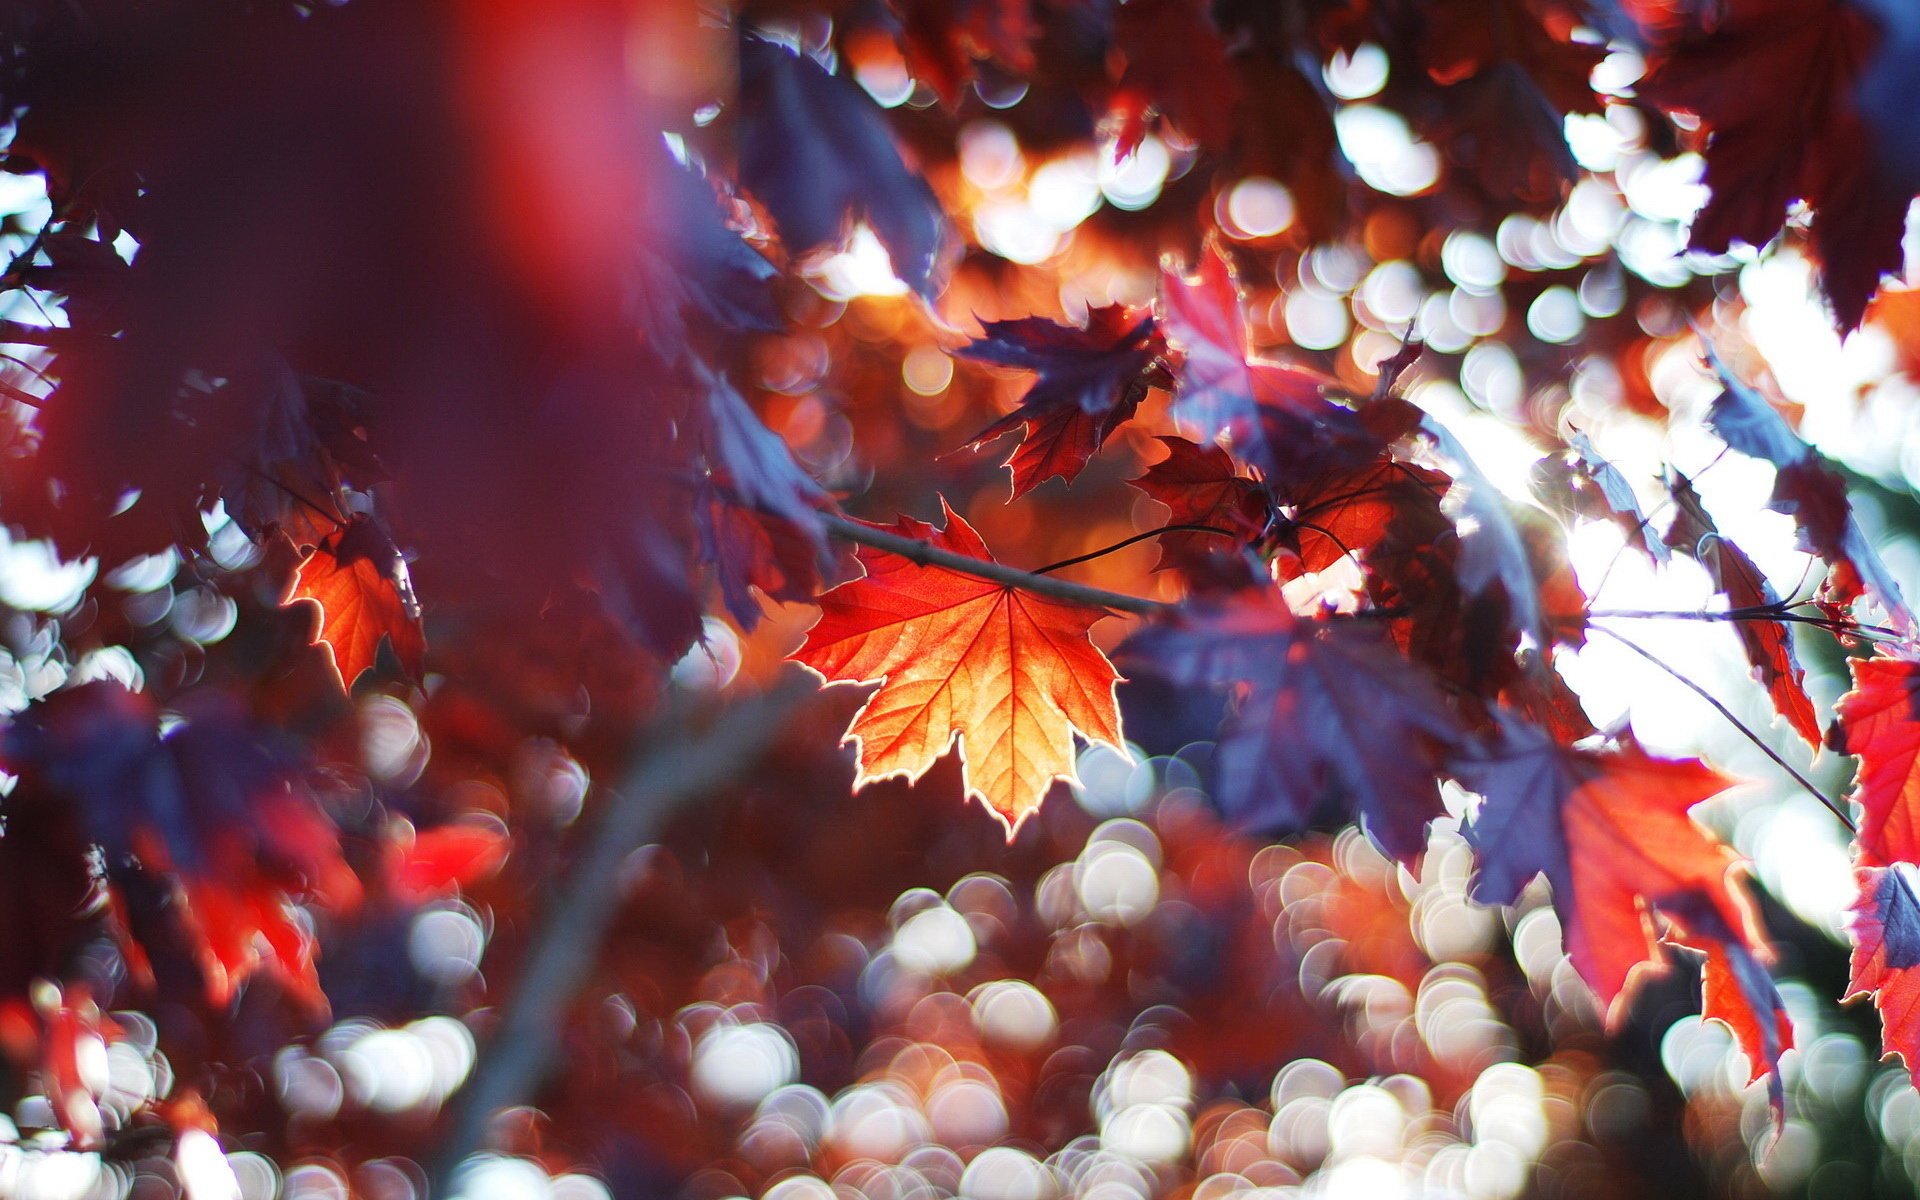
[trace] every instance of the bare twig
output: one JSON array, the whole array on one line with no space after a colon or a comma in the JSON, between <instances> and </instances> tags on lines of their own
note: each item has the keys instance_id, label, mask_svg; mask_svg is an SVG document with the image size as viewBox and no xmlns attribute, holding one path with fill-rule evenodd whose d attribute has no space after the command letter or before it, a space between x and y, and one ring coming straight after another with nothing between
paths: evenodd
<instances>
[{"instance_id":1,"label":"bare twig","mask_svg":"<svg viewBox=\"0 0 1920 1200\"><path fill-rule=\"evenodd\" d=\"M620 902L619 876L631 853L657 835L671 815L689 802L719 791L751 769L782 731L794 711L818 686L817 679L796 670L768 690L728 706L697 732L689 732L687 719L664 718L636 754L622 781L605 796L598 820L551 896L499 1022L481 1049L472 1075L454 1098L448 1131L428 1195L444 1197L458 1164L485 1144L487 1127L497 1112L528 1101L554 1066L556 1045L566 1012L597 960L604 933Z\"/></svg>"},{"instance_id":2,"label":"bare twig","mask_svg":"<svg viewBox=\"0 0 1920 1200\"><path fill-rule=\"evenodd\" d=\"M942 549L927 542L832 514L823 514L820 519L828 534L851 543L888 551L923 566L934 565L1052 598L1139 615L1153 615L1172 611L1173 605L1059 579L996 562L975 558Z\"/></svg>"},{"instance_id":3,"label":"bare twig","mask_svg":"<svg viewBox=\"0 0 1920 1200\"><path fill-rule=\"evenodd\" d=\"M1851 832L1857 834L1857 827L1847 812L1779 754L1742 721L1723 703L1697 683L1633 641L1604 626L1594 626L1595 631L1604 634L1655 666L1686 687L1717 711L1723 718L1826 808Z\"/></svg>"}]
</instances>

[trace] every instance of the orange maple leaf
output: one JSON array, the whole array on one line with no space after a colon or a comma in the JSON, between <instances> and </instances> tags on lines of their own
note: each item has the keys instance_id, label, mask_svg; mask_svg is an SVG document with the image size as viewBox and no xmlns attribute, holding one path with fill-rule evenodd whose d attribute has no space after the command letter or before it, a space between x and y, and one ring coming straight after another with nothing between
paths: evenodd
<instances>
[{"instance_id":1,"label":"orange maple leaf","mask_svg":"<svg viewBox=\"0 0 1920 1200\"><path fill-rule=\"evenodd\" d=\"M897 775L918 778L957 741L961 745L964 786L1003 821L1010 837L1041 802L1055 779L1074 780L1072 730L1126 753L1114 691L1119 675L1087 635L1092 624L1109 615L1106 609L1049 598L935 565L922 566L892 552L864 547L856 552L867 574L821 596L822 617L792 657L832 681L882 683L852 721L846 738L858 747L857 785ZM892 531L971 558L994 561L977 532L942 502L946 529L903 516Z\"/></svg>"},{"instance_id":2,"label":"orange maple leaf","mask_svg":"<svg viewBox=\"0 0 1920 1200\"><path fill-rule=\"evenodd\" d=\"M382 637L389 641L402 667L415 679L420 677L425 646L418 608L403 559L387 534L372 519L360 515L323 542L298 566L283 606L306 600L319 609L321 619L313 641L326 645L343 688L349 688L362 673L374 665Z\"/></svg>"}]
</instances>

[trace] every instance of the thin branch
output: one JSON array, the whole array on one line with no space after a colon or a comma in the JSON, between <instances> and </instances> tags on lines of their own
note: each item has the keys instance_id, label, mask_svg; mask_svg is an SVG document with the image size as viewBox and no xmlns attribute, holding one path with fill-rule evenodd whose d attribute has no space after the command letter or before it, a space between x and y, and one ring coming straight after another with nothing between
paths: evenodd
<instances>
[{"instance_id":1,"label":"thin branch","mask_svg":"<svg viewBox=\"0 0 1920 1200\"><path fill-rule=\"evenodd\" d=\"M45 407L44 399L22 389L13 384L0 380L0 396L29 408L37 410Z\"/></svg>"},{"instance_id":2,"label":"thin branch","mask_svg":"<svg viewBox=\"0 0 1920 1200\"><path fill-rule=\"evenodd\" d=\"M819 686L816 678L795 670L766 691L730 704L699 730L688 730L686 717L664 719L643 742L619 784L606 794L596 824L546 903L543 916L500 1019L480 1050L473 1073L453 1099L448 1135L436 1164L430 1196L448 1196L451 1178L461 1162L485 1145L487 1128L498 1112L527 1102L560 1061L557 1044L567 1010L592 971L606 931L621 902L620 877L633 851L657 837L670 816L687 804L722 790L750 770L786 727L791 716Z\"/></svg>"},{"instance_id":3,"label":"thin branch","mask_svg":"<svg viewBox=\"0 0 1920 1200\"><path fill-rule=\"evenodd\" d=\"M1794 613L1777 604L1714 611L1652 610L1590 610L1585 614L1588 619L1662 619L1717 622L1781 622L1803 624L1823 628L1833 632L1868 636L1899 637L1895 631L1883 627Z\"/></svg>"},{"instance_id":4,"label":"thin branch","mask_svg":"<svg viewBox=\"0 0 1920 1200\"><path fill-rule=\"evenodd\" d=\"M1202 524L1171 524L1158 528L1141 532L1096 550L1034 569L1033 574L1045 575L1057 570L1108 555L1140 542L1166 534L1183 532L1234 537L1240 536L1232 531Z\"/></svg>"},{"instance_id":5,"label":"thin branch","mask_svg":"<svg viewBox=\"0 0 1920 1200\"><path fill-rule=\"evenodd\" d=\"M1728 707L1698 684L1636 643L1604 626L1595 626L1595 631L1604 634L1660 669L1706 702L1749 741L1825 807L1852 833L1857 834L1857 826L1841 805L1825 794L1735 715Z\"/></svg>"},{"instance_id":6,"label":"thin branch","mask_svg":"<svg viewBox=\"0 0 1920 1200\"><path fill-rule=\"evenodd\" d=\"M894 553L920 565L934 565L1051 598L1145 616L1170 612L1175 606L1162 602L1115 592L1055 578L992 561L972 557L945 550L918 539L871 526L833 514L822 514L820 520L827 533L844 541Z\"/></svg>"}]
</instances>

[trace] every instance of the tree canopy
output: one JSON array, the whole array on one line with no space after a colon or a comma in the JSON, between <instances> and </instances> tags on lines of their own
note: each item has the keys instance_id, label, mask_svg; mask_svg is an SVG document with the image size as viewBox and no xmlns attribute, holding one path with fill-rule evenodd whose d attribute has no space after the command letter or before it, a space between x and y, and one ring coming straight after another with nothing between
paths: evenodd
<instances>
[{"instance_id":1,"label":"tree canopy","mask_svg":"<svg viewBox=\"0 0 1920 1200\"><path fill-rule=\"evenodd\" d=\"M769 1200L1225 1200L1239 1196L1909 1195L1920 1179L1920 679L1920 292L1905 276L1920 143L1912 102L1920 12L1883 0L17 0L0 7L0 913L0 1195Z\"/></svg>"}]
</instances>

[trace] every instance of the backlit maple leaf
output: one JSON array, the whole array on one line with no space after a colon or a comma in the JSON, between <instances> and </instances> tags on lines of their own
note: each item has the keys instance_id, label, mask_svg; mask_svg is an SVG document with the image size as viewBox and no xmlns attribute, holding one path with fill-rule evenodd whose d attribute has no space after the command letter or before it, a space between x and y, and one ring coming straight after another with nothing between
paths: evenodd
<instances>
[{"instance_id":1,"label":"backlit maple leaf","mask_svg":"<svg viewBox=\"0 0 1920 1200\"><path fill-rule=\"evenodd\" d=\"M1706 355L1725 388L1708 410L1708 424L1735 451L1771 462L1778 470L1770 507L1792 516L1799 528L1802 548L1823 558L1832 570L1823 590L1823 603L1843 610L1863 593L1879 604L1889 625L1904 635L1913 635L1917 624L1902 592L1854 516L1844 480L1827 465L1758 391L1738 378L1709 344Z\"/></svg>"},{"instance_id":2,"label":"backlit maple leaf","mask_svg":"<svg viewBox=\"0 0 1920 1200\"><path fill-rule=\"evenodd\" d=\"M1074 779L1072 731L1126 753L1114 691L1119 676L1087 636L1091 625L1110 614L1104 609L1045 597L934 565L920 565L892 552L863 547L856 552L867 574L820 596L822 616L793 658L833 681L881 683L856 716L846 736L858 745L858 784L897 775L918 778L956 743L961 747L965 788L995 812L1011 834L1036 810L1054 781ZM905 516L891 530L966 557L994 561L978 534L943 502L944 530Z\"/></svg>"},{"instance_id":3,"label":"backlit maple leaf","mask_svg":"<svg viewBox=\"0 0 1920 1200\"><path fill-rule=\"evenodd\" d=\"M1273 503L1260 483L1240 474L1230 456L1217 446L1202 446L1175 435L1158 438L1168 448L1168 455L1130 483L1169 508L1171 524L1210 526L1249 542L1261 536L1273 517ZM1160 571L1204 555L1210 550L1233 544L1233 540L1199 532L1170 532L1158 538L1161 555L1155 569Z\"/></svg>"},{"instance_id":4,"label":"backlit maple leaf","mask_svg":"<svg viewBox=\"0 0 1920 1200\"><path fill-rule=\"evenodd\" d=\"M1084 329L1035 318L985 323L985 336L958 350L960 357L1038 372L1038 377L1018 408L990 424L968 441L974 448L1018 429L1022 438L1005 463L1013 474L1013 499L1054 476L1071 482L1115 430L1132 416L1147 391L1146 374L1161 348L1152 317L1119 305L1091 309Z\"/></svg>"},{"instance_id":5,"label":"backlit maple leaf","mask_svg":"<svg viewBox=\"0 0 1920 1200\"><path fill-rule=\"evenodd\" d=\"M1569 450L1544 457L1534 465L1531 486L1534 496L1564 520L1575 518L1613 521L1623 530L1628 543L1662 564L1670 560L1671 548L1665 543L1649 536L1648 520L1642 511L1632 485L1617 467L1600 457L1585 433L1575 432L1569 440Z\"/></svg>"},{"instance_id":6,"label":"backlit maple leaf","mask_svg":"<svg viewBox=\"0 0 1920 1200\"><path fill-rule=\"evenodd\" d=\"M298 567L283 605L308 600L321 611L315 642L326 645L343 688L350 688L363 672L374 665L381 640L387 639L403 668L418 680L425 648L419 612L405 564L391 539L373 519L361 515L321 543Z\"/></svg>"},{"instance_id":7,"label":"backlit maple leaf","mask_svg":"<svg viewBox=\"0 0 1920 1200\"><path fill-rule=\"evenodd\" d=\"M1822 284L1842 330L1857 327L1882 274L1900 269L1902 229L1910 195L1885 177L1871 132L1855 104L1854 92L1879 36L1864 6L1843 0L1732 0L1700 9L1716 13L1652 56L1639 93L1663 108L1684 110L1698 116L1708 135L1704 151L1709 199L1691 225L1691 247L1721 253L1735 240L1762 247L1781 230L1790 203L1801 200L1814 210L1812 241L1822 263Z\"/></svg>"},{"instance_id":8,"label":"backlit maple leaf","mask_svg":"<svg viewBox=\"0 0 1920 1200\"><path fill-rule=\"evenodd\" d=\"M1471 896L1482 903L1512 903L1537 875L1546 875L1573 965L1599 997L1611 1020L1620 1016L1620 1000L1637 968L1658 961L1658 931L1651 910L1708 913L1750 944L1758 944L1757 929L1747 901L1729 886L1737 855L1687 816L1689 808L1731 786L1731 782L1698 761L1659 759L1631 747L1604 753L1559 746L1540 728L1511 721L1492 757L1454 764L1461 782L1486 798L1462 831L1478 855Z\"/></svg>"},{"instance_id":9,"label":"backlit maple leaf","mask_svg":"<svg viewBox=\"0 0 1920 1200\"><path fill-rule=\"evenodd\" d=\"M1780 597L1759 569L1741 549L1721 535L1687 478L1675 473L1668 483L1677 514L1665 537L1668 544L1705 565L1717 589L1734 609L1778 604ZM1766 687L1775 708L1808 744L1817 747L1821 739L1818 718L1804 684L1805 672L1796 659L1786 623L1780 621L1744 620L1734 623L1756 680Z\"/></svg>"},{"instance_id":10,"label":"backlit maple leaf","mask_svg":"<svg viewBox=\"0 0 1920 1200\"><path fill-rule=\"evenodd\" d=\"M1233 685L1238 703L1222 727L1216 756L1218 800L1231 816L1265 827L1300 827L1308 824L1331 789L1337 789L1382 849L1404 862L1424 851L1426 823L1441 813L1435 769L1438 748L1459 744L1463 735L1456 718L1420 667L1396 652L1377 631L1351 621L1314 622L1291 613L1277 588L1245 589L1223 600L1201 600L1135 634L1123 648L1126 660L1182 685Z\"/></svg>"},{"instance_id":11,"label":"backlit maple leaf","mask_svg":"<svg viewBox=\"0 0 1920 1200\"><path fill-rule=\"evenodd\" d=\"M1340 388L1337 380L1304 366L1261 359L1251 353L1244 306L1233 271L1218 247L1209 244L1192 279L1171 270L1163 272L1161 291L1162 329L1167 342L1180 353L1172 413L1184 431L1204 442L1225 438L1237 459L1260 468L1270 480L1285 482L1343 466L1356 466L1375 457L1385 440L1368 429L1357 412L1333 403L1326 397Z\"/></svg>"},{"instance_id":12,"label":"backlit maple leaf","mask_svg":"<svg viewBox=\"0 0 1920 1200\"><path fill-rule=\"evenodd\" d=\"M1920 664L1893 656L1851 659L1853 688L1836 703L1838 748L1861 759L1853 797L1863 810L1856 844L1858 865L1871 867L1920 862Z\"/></svg>"},{"instance_id":13,"label":"backlit maple leaf","mask_svg":"<svg viewBox=\"0 0 1920 1200\"><path fill-rule=\"evenodd\" d=\"M1697 900L1667 906L1672 929L1665 940L1705 955L1701 965L1702 1017L1726 1023L1750 1063L1749 1083L1765 1080L1777 1131L1785 1119L1784 1081L1779 1066L1783 1053L1794 1046L1793 1032L1783 999L1762 955L1749 945L1740 931L1729 926L1709 905Z\"/></svg>"},{"instance_id":14,"label":"backlit maple leaf","mask_svg":"<svg viewBox=\"0 0 1920 1200\"><path fill-rule=\"evenodd\" d=\"M1423 588L1414 575L1448 575L1439 544L1450 539L1454 526L1439 506L1451 481L1440 472L1385 458L1358 468L1332 470L1281 492L1303 565L1309 570L1323 571L1346 556L1357 555L1368 568L1372 593L1382 606L1404 601L1417 603L1426 597L1406 594Z\"/></svg>"},{"instance_id":15,"label":"backlit maple leaf","mask_svg":"<svg viewBox=\"0 0 1920 1200\"><path fill-rule=\"evenodd\" d=\"M1920 899L1916 898L1912 873L1905 866L1857 869L1858 897L1852 908L1852 949L1847 999L1869 994L1881 1015L1883 1054L1898 1054L1905 1062L1916 1087L1920 1087Z\"/></svg>"}]
</instances>

